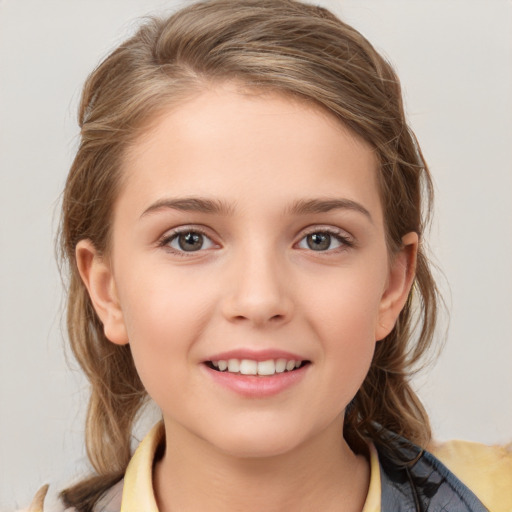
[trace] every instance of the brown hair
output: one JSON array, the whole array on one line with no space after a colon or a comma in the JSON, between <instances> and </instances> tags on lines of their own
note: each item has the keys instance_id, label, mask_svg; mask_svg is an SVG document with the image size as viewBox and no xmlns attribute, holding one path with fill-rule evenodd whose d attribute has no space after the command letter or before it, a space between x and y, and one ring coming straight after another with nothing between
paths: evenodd
<instances>
[{"instance_id":1,"label":"brown hair","mask_svg":"<svg viewBox=\"0 0 512 512\"><path fill-rule=\"evenodd\" d=\"M108 342L79 275L75 259L76 243L89 238L99 251L108 252L112 207L120 186L123 155L159 111L214 82L230 80L251 88L274 91L313 101L331 113L375 148L380 163L379 178L390 253L400 249L402 236L412 230L422 235L431 206L432 186L427 166L405 118L399 81L391 67L362 35L323 8L288 0L214 0L192 4L166 19L148 19L136 34L109 55L89 77L85 85L79 110L81 142L65 187L60 237L62 259L67 265L69 277L67 322L70 344L91 385L86 431L87 453L97 475L63 492L64 501L82 511L90 510L103 491L123 475L131 455L130 444L134 420L147 396L135 369L129 345L121 346ZM344 435L354 448L366 441L385 443L384 429L389 429L423 446L431 439L428 416L409 383L410 376L432 343L438 303L437 291L423 247L420 243L414 286L394 329L377 347L368 376L347 410Z\"/></svg>"}]
</instances>

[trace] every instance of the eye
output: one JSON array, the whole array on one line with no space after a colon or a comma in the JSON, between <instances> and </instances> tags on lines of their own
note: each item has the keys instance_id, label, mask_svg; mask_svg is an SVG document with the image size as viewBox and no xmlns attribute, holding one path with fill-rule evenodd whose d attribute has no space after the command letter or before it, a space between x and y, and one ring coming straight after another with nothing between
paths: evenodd
<instances>
[{"instance_id":1,"label":"eye","mask_svg":"<svg viewBox=\"0 0 512 512\"><path fill-rule=\"evenodd\" d=\"M211 248L215 245L212 240L202 232L194 230L186 230L184 231L176 232L164 240L162 245L165 245L177 252L194 252Z\"/></svg>"},{"instance_id":2,"label":"eye","mask_svg":"<svg viewBox=\"0 0 512 512\"><path fill-rule=\"evenodd\" d=\"M338 233L334 233L327 231L317 231L308 234L301 239L298 245L299 248L304 249L308 249L319 252L323 252L338 249L344 247L350 247L354 244L348 237Z\"/></svg>"}]
</instances>

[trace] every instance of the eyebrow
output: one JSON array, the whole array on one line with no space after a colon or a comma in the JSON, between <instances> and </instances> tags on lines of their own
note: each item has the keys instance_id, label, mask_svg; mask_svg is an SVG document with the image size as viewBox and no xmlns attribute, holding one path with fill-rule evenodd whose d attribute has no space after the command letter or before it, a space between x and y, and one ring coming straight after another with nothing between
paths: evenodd
<instances>
[{"instance_id":1,"label":"eyebrow","mask_svg":"<svg viewBox=\"0 0 512 512\"><path fill-rule=\"evenodd\" d=\"M152 204L142 213L142 217L161 210L170 209L182 211L190 211L210 214L225 215L231 215L234 211L234 206L223 201L206 198L196 197L189 198L167 198L159 200ZM365 216L373 223L372 216L368 210L358 202L348 199L304 199L296 201L285 210L286 214L297 215L301 215L325 213L335 210L350 210L361 213Z\"/></svg>"},{"instance_id":2,"label":"eyebrow","mask_svg":"<svg viewBox=\"0 0 512 512\"><path fill-rule=\"evenodd\" d=\"M339 209L344 210L350 210L358 212L365 216L373 223L372 217L369 211L364 206L357 202L349 199L311 199L309 200L300 200L292 204L288 211L291 214L300 215L309 214L324 213Z\"/></svg>"},{"instance_id":3,"label":"eyebrow","mask_svg":"<svg viewBox=\"0 0 512 512\"><path fill-rule=\"evenodd\" d=\"M233 211L233 207L223 201L197 197L190 198L162 199L157 201L151 205L142 213L141 217L143 217L154 212L165 209L173 209L181 211L191 211L198 212L221 215L230 215Z\"/></svg>"}]
</instances>

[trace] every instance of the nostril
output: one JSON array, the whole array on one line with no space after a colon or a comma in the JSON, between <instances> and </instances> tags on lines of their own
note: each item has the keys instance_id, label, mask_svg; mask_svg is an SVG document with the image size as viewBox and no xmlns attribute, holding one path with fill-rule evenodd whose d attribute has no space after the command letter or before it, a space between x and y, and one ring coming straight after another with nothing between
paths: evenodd
<instances>
[{"instance_id":1,"label":"nostril","mask_svg":"<svg viewBox=\"0 0 512 512\"><path fill-rule=\"evenodd\" d=\"M255 325L264 325L265 323L275 325L287 322L292 316L293 307L291 299L277 290L265 289L259 289L264 285L255 277L251 278L257 282L251 288L240 285L240 289L236 289L233 293L226 296L222 303L222 312L225 318L231 322L240 323L252 323Z\"/></svg>"}]
</instances>

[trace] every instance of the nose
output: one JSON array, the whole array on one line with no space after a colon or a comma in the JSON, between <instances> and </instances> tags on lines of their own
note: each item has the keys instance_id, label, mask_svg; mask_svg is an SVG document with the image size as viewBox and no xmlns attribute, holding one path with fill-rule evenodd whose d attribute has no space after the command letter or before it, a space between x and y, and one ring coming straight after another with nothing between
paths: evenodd
<instances>
[{"instance_id":1,"label":"nose","mask_svg":"<svg viewBox=\"0 0 512 512\"><path fill-rule=\"evenodd\" d=\"M269 251L260 251L247 255L241 256L233 267L230 274L222 307L225 318L230 322L243 323L258 327L285 324L290 320L293 314L292 286L284 262L280 262L277 256Z\"/></svg>"}]
</instances>

